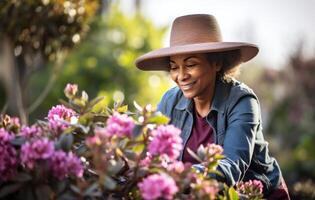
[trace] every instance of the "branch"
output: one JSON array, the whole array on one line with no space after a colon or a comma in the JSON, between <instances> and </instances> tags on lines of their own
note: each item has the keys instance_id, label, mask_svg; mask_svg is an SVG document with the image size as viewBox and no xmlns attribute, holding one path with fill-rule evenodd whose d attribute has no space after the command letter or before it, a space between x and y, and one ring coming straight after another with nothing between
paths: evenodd
<instances>
[{"instance_id":1,"label":"branch","mask_svg":"<svg viewBox=\"0 0 315 200\"><path fill-rule=\"evenodd\" d=\"M52 88L57 78L64 60L65 59L61 58L60 57L59 62L57 60L57 65L55 66L55 70L54 70L52 75L50 77L46 86L41 93L34 102L34 103L30 105L27 109L27 110L29 114L33 112L33 111L37 109L47 96ZM60 56L62 57L61 54Z\"/></svg>"}]
</instances>

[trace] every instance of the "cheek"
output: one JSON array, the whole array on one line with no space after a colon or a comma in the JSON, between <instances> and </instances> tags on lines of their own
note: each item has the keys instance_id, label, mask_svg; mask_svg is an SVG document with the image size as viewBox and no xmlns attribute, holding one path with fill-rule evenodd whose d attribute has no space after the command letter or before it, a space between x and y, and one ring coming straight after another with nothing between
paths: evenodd
<instances>
[{"instance_id":1,"label":"cheek","mask_svg":"<svg viewBox=\"0 0 315 200\"><path fill-rule=\"evenodd\" d=\"M177 82L177 73L173 73L175 72L171 73L170 74L171 79L175 82Z\"/></svg>"}]
</instances>

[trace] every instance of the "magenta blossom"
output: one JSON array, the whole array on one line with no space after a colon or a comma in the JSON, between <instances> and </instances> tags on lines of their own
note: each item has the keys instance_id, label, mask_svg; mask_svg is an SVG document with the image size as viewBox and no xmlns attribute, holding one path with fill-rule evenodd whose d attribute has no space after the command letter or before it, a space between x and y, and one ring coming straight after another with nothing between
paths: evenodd
<instances>
[{"instance_id":1,"label":"magenta blossom","mask_svg":"<svg viewBox=\"0 0 315 200\"><path fill-rule=\"evenodd\" d=\"M142 197L146 200L153 200L161 198L169 200L173 199L173 196L178 192L178 188L176 185L175 181L169 176L165 174L153 174L144 179L142 182L138 183L138 186L140 190Z\"/></svg>"},{"instance_id":2,"label":"magenta blossom","mask_svg":"<svg viewBox=\"0 0 315 200\"><path fill-rule=\"evenodd\" d=\"M172 171L176 173L180 174L185 170L185 166L183 162L179 161L175 161L173 162L169 164L168 163L167 169L168 171Z\"/></svg>"},{"instance_id":3,"label":"magenta blossom","mask_svg":"<svg viewBox=\"0 0 315 200\"><path fill-rule=\"evenodd\" d=\"M63 180L68 175L73 175L78 177L82 177L83 173L83 167L81 163L79 158L77 157L72 153L71 152L67 154L64 152L60 150L58 150L53 153L50 159L50 164L52 172L53 175L60 180Z\"/></svg>"},{"instance_id":4,"label":"magenta blossom","mask_svg":"<svg viewBox=\"0 0 315 200\"><path fill-rule=\"evenodd\" d=\"M0 176L0 182L2 181L6 181L10 179L16 174L17 162L17 155L16 151L12 145L10 143L11 139L15 138L4 129L0 128Z\"/></svg>"},{"instance_id":5,"label":"magenta blossom","mask_svg":"<svg viewBox=\"0 0 315 200\"><path fill-rule=\"evenodd\" d=\"M141 160L140 159L139 165L142 167L149 167L152 161L152 155L151 157L150 153L147 152L147 154L145 158Z\"/></svg>"},{"instance_id":6,"label":"magenta blossom","mask_svg":"<svg viewBox=\"0 0 315 200\"><path fill-rule=\"evenodd\" d=\"M111 136L115 135L119 137L129 137L132 135L132 131L134 127L135 126L134 121L132 118L125 114L121 114L117 112L114 112L112 116L111 115L107 121L107 125L106 129L107 133Z\"/></svg>"},{"instance_id":7,"label":"magenta blossom","mask_svg":"<svg viewBox=\"0 0 315 200\"><path fill-rule=\"evenodd\" d=\"M68 83L65 88L64 91L65 95L69 98L71 99L71 98L75 96L78 91L78 85L76 84L72 84Z\"/></svg>"},{"instance_id":8,"label":"magenta blossom","mask_svg":"<svg viewBox=\"0 0 315 200\"><path fill-rule=\"evenodd\" d=\"M41 137L43 132L42 132L41 128L37 127L39 126L34 125L30 127L26 126L24 126L21 128L20 135L28 138Z\"/></svg>"},{"instance_id":9,"label":"magenta blossom","mask_svg":"<svg viewBox=\"0 0 315 200\"><path fill-rule=\"evenodd\" d=\"M50 141L46 138L42 139L39 139L31 142L27 142L21 146L21 159L22 163L26 165L29 169L33 169L37 160L46 160L50 158L54 152L54 143Z\"/></svg>"},{"instance_id":10,"label":"magenta blossom","mask_svg":"<svg viewBox=\"0 0 315 200\"><path fill-rule=\"evenodd\" d=\"M263 196L263 185L261 181L257 180L250 180L246 182L239 182L236 186L238 193L245 195L249 197L249 199L254 198L262 198Z\"/></svg>"},{"instance_id":11,"label":"magenta blossom","mask_svg":"<svg viewBox=\"0 0 315 200\"><path fill-rule=\"evenodd\" d=\"M83 175L83 173L84 169L81 161L76 155L71 152L69 152L67 157L67 161L68 165L69 173L77 177L82 177Z\"/></svg>"},{"instance_id":12,"label":"magenta blossom","mask_svg":"<svg viewBox=\"0 0 315 200\"><path fill-rule=\"evenodd\" d=\"M49 127L55 131L62 131L69 127L68 123L69 123L74 119L72 118L77 118L77 114L71 109L67 108L63 105L58 105L51 108L48 114Z\"/></svg>"},{"instance_id":13,"label":"magenta blossom","mask_svg":"<svg viewBox=\"0 0 315 200\"><path fill-rule=\"evenodd\" d=\"M182 140L180 136L181 131L179 129L172 125L165 125L161 126L160 126L156 129L151 132L153 137L151 142L149 143L148 147L148 151L153 155L159 155L166 156L171 160L175 160L180 154L181 149L182 151Z\"/></svg>"},{"instance_id":14,"label":"magenta blossom","mask_svg":"<svg viewBox=\"0 0 315 200\"><path fill-rule=\"evenodd\" d=\"M10 123L15 126L20 127L20 121L18 117L10 117Z\"/></svg>"},{"instance_id":15,"label":"magenta blossom","mask_svg":"<svg viewBox=\"0 0 315 200\"><path fill-rule=\"evenodd\" d=\"M206 146L207 154L211 156L217 155L221 155L223 153L223 149L222 146L215 144L211 143L213 144L209 144Z\"/></svg>"}]
</instances>

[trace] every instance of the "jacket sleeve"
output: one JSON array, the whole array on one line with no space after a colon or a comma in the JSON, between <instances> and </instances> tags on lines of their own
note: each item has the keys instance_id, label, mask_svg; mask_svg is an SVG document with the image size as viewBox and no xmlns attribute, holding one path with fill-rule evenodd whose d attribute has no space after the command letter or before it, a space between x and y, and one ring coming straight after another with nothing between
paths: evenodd
<instances>
[{"instance_id":1,"label":"jacket sleeve","mask_svg":"<svg viewBox=\"0 0 315 200\"><path fill-rule=\"evenodd\" d=\"M227 122L225 137L223 145L224 153L225 158L221 160L217 169L224 174L226 183L230 185L235 185L237 182L242 180L246 171L250 165L254 149L256 133L260 127L260 109L258 101L252 96L243 96L227 114Z\"/></svg>"}]
</instances>

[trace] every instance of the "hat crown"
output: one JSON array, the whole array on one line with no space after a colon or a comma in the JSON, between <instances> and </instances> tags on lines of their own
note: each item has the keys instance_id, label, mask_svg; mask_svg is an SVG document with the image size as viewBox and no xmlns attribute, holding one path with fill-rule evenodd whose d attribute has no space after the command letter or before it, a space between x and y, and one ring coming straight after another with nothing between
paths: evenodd
<instances>
[{"instance_id":1,"label":"hat crown","mask_svg":"<svg viewBox=\"0 0 315 200\"><path fill-rule=\"evenodd\" d=\"M188 15L179 17L175 19L172 25L171 31L170 42L170 46L177 46L191 44L202 43L217 42L221 42L222 40L220 28L214 16L206 14L198 14L196 15Z\"/></svg>"}]
</instances>

